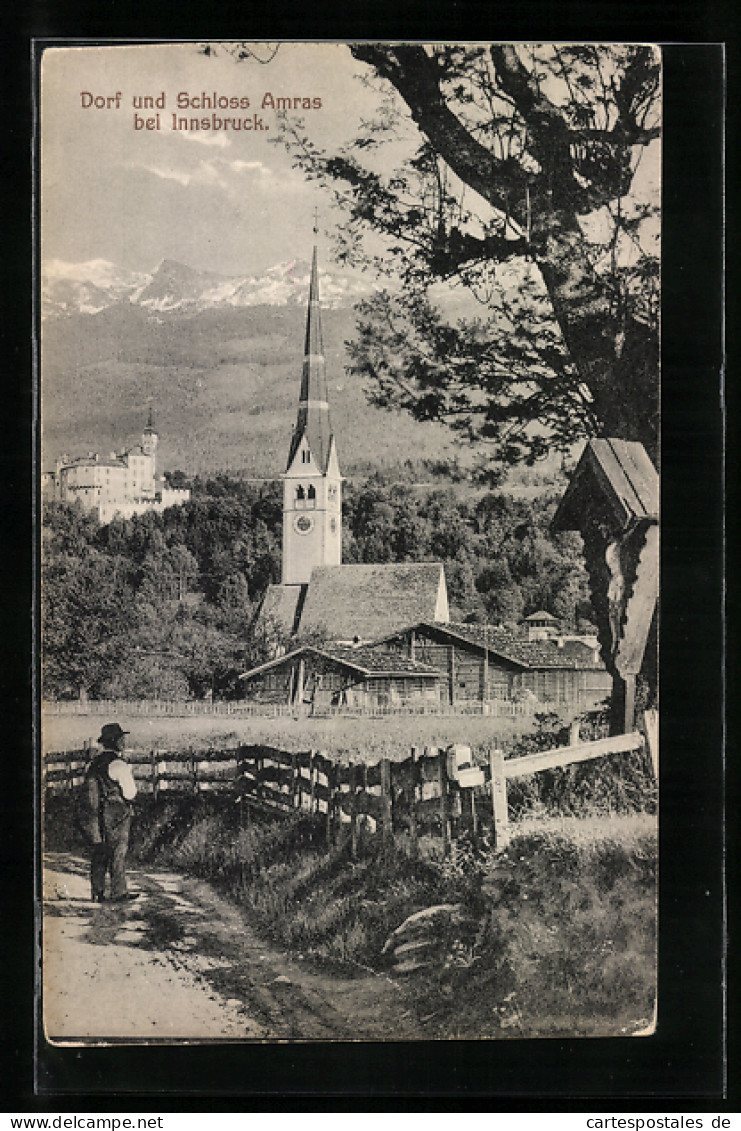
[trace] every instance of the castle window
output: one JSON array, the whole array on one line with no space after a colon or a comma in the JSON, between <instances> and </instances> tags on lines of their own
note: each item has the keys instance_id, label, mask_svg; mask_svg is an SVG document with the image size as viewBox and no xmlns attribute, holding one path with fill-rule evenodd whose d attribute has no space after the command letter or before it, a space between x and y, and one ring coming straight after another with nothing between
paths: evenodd
<instances>
[{"instance_id":1,"label":"castle window","mask_svg":"<svg viewBox=\"0 0 741 1131\"><path fill-rule=\"evenodd\" d=\"M303 486L299 485L296 492L296 500L300 502L305 501L305 492Z\"/></svg>"},{"instance_id":2,"label":"castle window","mask_svg":"<svg viewBox=\"0 0 741 1131\"><path fill-rule=\"evenodd\" d=\"M311 458L309 450L304 449L302 452L302 463L306 464L309 463Z\"/></svg>"},{"instance_id":3,"label":"castle window","mask_svg":"<svg viewBox=\"0 0 741 1131\"><path fill-rule=\"evenodd\" d=\"M309 505L316 506L316 491L314 486L310 485L308 489L308 497Z\"/></svg>"}]
</instances>

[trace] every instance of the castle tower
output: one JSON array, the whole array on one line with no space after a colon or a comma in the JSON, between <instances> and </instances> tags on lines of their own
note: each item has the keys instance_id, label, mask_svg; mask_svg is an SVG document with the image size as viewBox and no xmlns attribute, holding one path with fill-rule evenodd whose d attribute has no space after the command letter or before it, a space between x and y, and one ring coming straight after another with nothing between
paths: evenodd
<instances>
[{"instance_id":1,"label":"castle tower","mask_svg":"<svg viewBox=\"0 0 741 1131\"><path fill-rule=\"evenodd\" d=\"M152 410L150 406L148 417L148 423L142 434L142 442L141 446L145 455L150 456L155 460L158 441L158 435L154 426Z\"/></svg>"},{"instance_id":2,"label":"castle tower","mask_svg":"<svg viewBox=\"0 0 741 1131\"><path fill-rule=\"evenodd\" d=\"M154 426L153 413L150 406L148 417L148 423L142 434L141 447L142 455L140 490L140 494L144 497L154 496L155 492L156 470L156 461L158 441L158 434Z\"/></svg>"},{"instance_id":3,"label":"castle tower","mask_svg":"<svg viewBox=\"0 0 741 1131\"><path fill-rule=\"evenodd\" d=\"M322 334L318 283L317 250L315 245L313 253L301 386L297 423L292 438L286 470L284 474L282 582L285 586L308 583L314 566L341 564L341 477L329 413L326 373Z\"/></svg>"}]
</instances>

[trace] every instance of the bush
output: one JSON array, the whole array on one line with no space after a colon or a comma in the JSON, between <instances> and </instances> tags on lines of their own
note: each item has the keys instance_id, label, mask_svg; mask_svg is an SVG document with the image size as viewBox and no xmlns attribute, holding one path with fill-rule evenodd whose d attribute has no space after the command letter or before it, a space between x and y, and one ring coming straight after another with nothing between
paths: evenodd
<instances>
[{"instance_id":1,"label":"bush","mask_svg":"<svg viewBox=\"0 0 741 1131\"><path fill-rule=\"evenodd\" d=\"M508 783L508 798L511 819L517 820L536 815L588 816L638 812L656 814L658 799L657 784L648 750L639 750L627 753L607 755L588 761L510 779ZM512 758L569 744L569 728L563 726L560 717L553 713L535 715L535 730L518 741L512 749ZM607 711L594 711L581 717L580 741L588 741L607 736Z\"/></svg>"}]
</instances>

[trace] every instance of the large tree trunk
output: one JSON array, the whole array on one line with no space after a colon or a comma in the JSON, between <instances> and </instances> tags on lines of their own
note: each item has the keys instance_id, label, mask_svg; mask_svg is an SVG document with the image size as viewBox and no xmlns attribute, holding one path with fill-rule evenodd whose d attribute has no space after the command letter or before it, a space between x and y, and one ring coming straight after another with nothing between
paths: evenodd
<instances>
[{"instance_id":1,"label":"large tree trunk","mask_svg":"<svg viewBox=\"0 0 741 1131\"><path fill-rule=\"evenodd\" d=\"M533 221L532 250L551 301L555 317L574 365L592 397L594 414L601 423L602 435L643 442L653 461L657 462L659 366L658 340L655 332L631 318L621 320L612 309L604 288L596 277L587 259L584 239L575 216L549 210Z\"/></svg>"},{"instance_id":2,"label":"large tree trunk","mask_svg":"<svg viewBox=\"0 0 741 1131\"><path fill-rule=\"evenodd\" d=\"M549 103L523 69L511 47L491 47L491 52L503 89L517 105L533 134L533 148L542 167L532 191L529 242L529 251L540 270L569 354L593 401L594 414L601 424L602 434L642 442L653 459L658 459L658 413L659 353L657 331L613 310L608 292L589 262L587 245L578 222L575 202L585 195L573 173L568 132L560 112ZM371 65L394 86L408 106L413 120L454 173L493 207L512 215L512 199L519 201L514 212L516 220L525 218L526 175L516 163L502 161L473 135L450 108L442 92L436 61L419 45L389 47L364 43L353 48L353 56Z\"/></svg>"}]
</instances>

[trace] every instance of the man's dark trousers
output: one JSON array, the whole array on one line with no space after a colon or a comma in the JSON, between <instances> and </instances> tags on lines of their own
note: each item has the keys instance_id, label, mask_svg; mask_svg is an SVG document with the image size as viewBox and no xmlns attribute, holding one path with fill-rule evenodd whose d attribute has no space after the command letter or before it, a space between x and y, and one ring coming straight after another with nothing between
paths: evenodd
<instances>
[{"instance_id":1,"label":"man's dark trousers","mask_svg":"<svg viewBox=\"0 0 741 1131\"><path fill-rule=\"evenodd\" d=\"M126 867L126 857L128 848L130 824L130 817L127 813L114 821L108 820L100 842L91 845L91 887L93 900L100 898L104 895L106 873L110 868L111 878L111 899L117 899L127 894Z\"/></svg>"}]
</instances>

